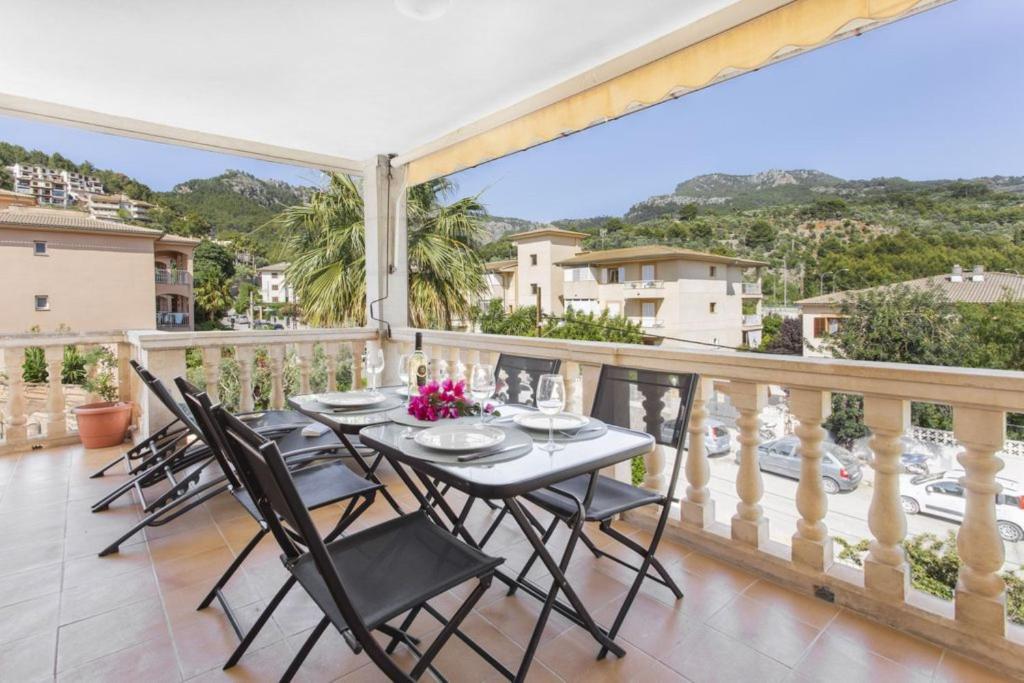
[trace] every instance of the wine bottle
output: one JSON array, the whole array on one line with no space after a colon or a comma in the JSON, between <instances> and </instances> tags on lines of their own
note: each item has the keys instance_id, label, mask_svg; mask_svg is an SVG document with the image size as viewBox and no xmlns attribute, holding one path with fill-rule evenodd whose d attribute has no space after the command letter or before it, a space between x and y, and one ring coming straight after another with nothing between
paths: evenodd
<instances>
[{"instance_id":1,"label":"wine bottle","mask_svg":"<svg viewBox=\"0 0 1024 683\"><path fill-rule=\"evenodd\" d=\"M429 360L422 348L422 333L418 332L415 335L415 347L413 352L409 355L408 377L409 384L408 388L410 396L415 396L419 394L419 388L427 384L429 377Z\"/></svg>"}]
</instances>

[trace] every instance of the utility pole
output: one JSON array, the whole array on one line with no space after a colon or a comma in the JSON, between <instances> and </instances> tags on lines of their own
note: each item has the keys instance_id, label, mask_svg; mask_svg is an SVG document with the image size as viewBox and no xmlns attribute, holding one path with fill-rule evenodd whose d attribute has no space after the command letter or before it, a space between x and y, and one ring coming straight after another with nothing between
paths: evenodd
<instances>
[{"instance_id":1,"label":"utility pole","mask_svg":"<svg viewBox=\"0 0 1024 683\"><path fill-rule=\"evenodd\" d=\"M536 318L535 322L538 336L540 336L542 325L541 293L541 287L537 286L536 291L535 303L536 313Z\"/></svg>"},{"instance_id":2,"label":"utility pole","mask_svg":"<svg viewBox=\"0 0 1024 683\"><path fill-rule=\"evenodd\" d=\"M788 307L788 268L786 260L784 258L783 269L783 276L784 298L784 307Z\"/></svg>"}]
</instances>

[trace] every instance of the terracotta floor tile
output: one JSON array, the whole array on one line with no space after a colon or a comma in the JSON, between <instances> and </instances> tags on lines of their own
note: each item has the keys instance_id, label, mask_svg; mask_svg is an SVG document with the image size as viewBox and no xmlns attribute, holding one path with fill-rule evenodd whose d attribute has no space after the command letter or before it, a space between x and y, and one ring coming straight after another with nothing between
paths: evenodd
<instances>
[{"instance_id":1,"label":"terracotta floor tile","mask_svg":"<svg viewBox=\"0 0 1024 683\"><path fill-rule=\"evenodd\" d=\"M661 658L664 662L687 679L696 683L726 681L782 681L789 675L790 669L777 661L736 640L705 625L701 630L693 632ZM845 680L837 677L836 681Z\"/></svg>"},{"instance_id":2,"label":"terracotta floor tile","mask_svg":"<svg viewBox=\"0 0 1024 683\"><path fill-rule=\"evenodd\" d=\"M33 635L47 633L56 629L59 615L59 608L60 596L56 594L51 594L15 603L0 609L0 644L23 639Z\"/></svg>"},{"instance_id":3,"label":"terracotta floor tile","mask_svg":"<svg viewBox=\"0 0 1024 683\"><path fill-rule=\"evenodd\" d=\"M226 671L218 666L189 679L190 683L212 683L233 681L237 683L260 683L279 680L285 671L295 652L286 641L282 641L257 650L248 652L235 666ZM300 674L295 680L306 683L312 679Z\"/></svg>"},{"instance_id":4,"label":"terracotta floor tile","mask_svg":"<svg viewBox=\"0 0 1024 683\"><path fill-rule=\"evenodd\" d=\"M825 628L840 611L838 606L813 597L808 595L802 595L766 580L760 580L747 588L743 593L744 597L750 598L770 605L776 611L782 611L791 617L817 628Z\"/></svg>"},{"instance_id":5,"label":"terracotta floor tile","mask_svg":"<svg viewBox=\"0 0 1024 683\"><path fill-rule=\"evenodd\" d=\"M372 663L366 654L355 654L336 630L330 625L321 636L299 670L298 679L315 683L333 681ZM293 635L286 640L291 653L284 662L285 668L309 636L312 628Z\"/></svg>"},{"instance_id":6,"label":"terracotta floor tile","mask_svg":"<svg viewBox=\"0 0 1024 683\"><path fill-rule=\"evenodd\" d=\"M147 546L143 543L124 547L117 553L102 557L91 555L73 558L64 563L63 589L66 590L89 585L144 568L150 568L152 565Z\"/></svg>"},{"instance_id":7,"label":"terracotta floor tile","mask_svg":"<svg viewBox=\"0 0 1024 683\"><path fill-rule=\"evenodd\" d=\"M146 641L168 637L168 632L164 613L159 599L152 599L129 605L63 626L58 631L58 673L79 667L88 662Z\"/></svg>"},{"instance_id":8,"label":"terracotta floor tile","mask_svg":"<svg viewBox=\"0 0 1024 683\"><path fill-rule=\"evenodd\" d=\"M610 654L603 660L595 659L601 647L586 631L574 626L557 638L542 644L537 653L538 659L558 676L567 681L593 682L600 681L660 681L669 682L684 681L683 677L664 664L626 642L619 642L626 651L626 657L620 658Z\"/></svg>"},{"instance_id":9,"label":"terracotta floor tile","mask_svg":"<svg viewBox=\"0 0 1024 683\"><path fill-rule=\"evenodd\" d=\"M784 612L776 611L770 606L741 595L706 621L707 625L790 667L795 666L805 652L813 643L820 633L819 629L792 618Z\"/></svg>"},{"instance_id":10,"label":"terracotta floor tile","mask_svg":"<svg viewBox=\"0 0 1024 683\"><path fill-rule=\"evenodd\" d=\"M212 669L221 667L240 641L223 613L205 609L193 618L184 621L172 623L171 632L177 649L179 665L183 676L187 679ZM258 650L283 640L283 635L271 620L263 628L252 644L249 652L254 653ZM265 603L255 603L232 610L245 632L249 628L262 611Z\"/></svg>"},{"instance_id":11,"label":"terracotta floor tile","mask_svg":"<svg viewBox=\"0 0 1024 683\"><path fill-rule=\"evenodd\" d=\"M206 551L193 555L178 558L160 563L154 562L157 578L162 591L167 592L206 581L212 586L232 562L235 556L225 545L216 549Z\"/></svg>"},{"instance_id":12,"label":"terracotta floor tile","mask_svg":"<svg viewBox=\"0 0 1024 683\"><path fill-rule=\"evenodd\" d=\"M505 596L478 610L479 614L509 638L524 648L527 645L536 626L542 603L530 596L520 592L511 597ZM554 639L572 626L572 622L552 610L544 631L544 640Z\"/></svg>"},{"instance_id":13,"label":"terracotta floor tile","mask_svg":"<svg viewBox=\"0 0 1024 683\"><path fill-rule=\"evenodd\" d=\"M668 652L677 644L695 632L702 629L701 619L678 606L669 606L640 592L630 608L617 636L659 659L662 653ZM617 601L604 607L593 615L597 622L607 628L611 627L621 607L621 601Z\"/></svg>"},{"instance_id":14,"label":"terracotta floor tile","mask_svg":"<svg viewBox=\"0 0 1024 683\"><path fill-rule=\"evenodd\" d=\"M845 683L912 682L921 682L930 680L930 676L925 672L912 670L891 660L866 650L858 649L857 645L849 641L831 636L827 631L822 634L797 665L794 670L800 680L827 683L841 681Z\"/></svg>"},{"instance_id":15,"label":"terracotta floor tile","mask_svg":"<svg viewBox=\"0 0 1024 683\"><path fill-rule=\"evenodd\" d=\"M0 645L0 681L8 681L22 683L40 683L44 681L52 681L53 677L56 649L56 631L52 630Z\"/></svg>"},{"instance_id":16,"label":"terracotta floor tile","mask_svg":"<svg viewBox=\"0 0 1024 683\"><path fill-rule=\"evenodd\" d=\"M48 565L11 574L0 576L0 608L15 603L47 595L58 593L61 588L61 580L63 568L61 563L56 562Z\"/></svg>"},{"instance_id":17,"label":"terracotta floor tile","mask_svg":"<svg viewBox=\"0 0 1024 683\"><path fill-rule=\"evenodd\" d=\"M1014 679L996 673L972 661L952 653L947 650L944 654L932 679L941 683L958 683L962 682L979 683L1002 683L1014 680Z\"/></svg>"},{"instance_id":18,"label":"terracotta floor tile","mask_svg":"<svg viewBox=\"0 0 1024 683\"><path fill-rule=\"evenodd\" d=\"M163 590L162 595L165 611L172 626L177 623L185 621L204 614L211 614L222 611L222 607L216 599L205 609L200 611L196 608L213 587L214 580L202 580L196 583L172 590ZM259 601L260 597L246 575L239 571L222 590L229 605L233 608L246 606Z\"/></svg>"},{"instance_id":19,"label":"terracotta floor tile","mask_svg":"<svg viewBox=\"0 0 1024 683\"><path fill-rule=\"evenodd\" d=\"M145 567L101 581L63 591L61 597L60 624L67 624L106 612L136 602L155 599L159 597L156 580L150 567Z\"/></svg>"},{"instance_id":20,"label":"terracotta floor tile","mask_svg":"<svg viewBox=\"0 0 1024 683\"><path fill-rule=\"evenodd\" d=\"M826 631L831 636L836 636L857 644L861 648L890 659L911 669L931 676L938 664L941 654L941 648L927 642L856 615L848 610L842 610L830 624Z\"/></svg>"},{"instance_id":21,"label":"terracotta floor tile","mask_svg":"<svg viewBox=\"0 0 1024 683\"><path fill-rule=\"evenodd\" d=\"M62 539L39 542L28 542L13 546L4 546L4 558L0 570L0 577L53 564L62 560L64 555L64 541Z\"/></svg>"},{"instance_id":22,"label":"terracotta floor tile","mask_svg":"<svg viewBox=\"0 0 1024 683\"><path fill-rule=\"evenodd\" d=\"M150 553L154 563L164 563L178 558L190 556L228 546L220 531L214 524L193 530L151 540L148 542Z\"/></svg>"},{"instance_id":23,"label":"terracotta floor tile","mask_svg":"<svg viewBox=\"0 0 1024 683\"><path fill-rule=\"evenodd\" d=\"M134 680L149 683L172 683L181 680L174 647L170 639L165 636L137 644L93 660L79 667L61 672L57 678L58 682L91 683L105 683L109 681Z\"/></svg>"}]
</instances>

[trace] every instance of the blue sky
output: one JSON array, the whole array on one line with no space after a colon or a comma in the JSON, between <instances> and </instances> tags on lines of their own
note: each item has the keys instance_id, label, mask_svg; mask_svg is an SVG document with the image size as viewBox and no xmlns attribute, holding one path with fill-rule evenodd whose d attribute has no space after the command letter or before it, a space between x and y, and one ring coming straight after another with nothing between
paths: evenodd
<instances>
[{"instance_id":1,"label":"blue sky","mask_svg":"<svg viewBox=\"0 0 1024 683\"><path fill-rule=\"evenodd\" d=\"M893 176L922 179L1024 174L1024 48L1021 41L1024 7L1022 0L960 0L909 19L581 133L453 176L462 193L479 194L492 214L540 220L624 213L632 204L652 194L669 193L682 180L708 172L751 173L771 168L813 168L846 178ZM230 167L260 175L308 185L319 181L315 171L0 117L0 139L121 170L162 191L187 178L213 176Z\"/></svg>"}]
</instances>

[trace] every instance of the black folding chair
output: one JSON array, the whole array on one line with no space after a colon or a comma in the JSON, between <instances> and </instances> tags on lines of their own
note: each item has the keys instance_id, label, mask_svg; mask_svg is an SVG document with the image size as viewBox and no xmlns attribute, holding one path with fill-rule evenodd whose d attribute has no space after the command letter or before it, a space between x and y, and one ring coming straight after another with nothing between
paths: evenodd
<instances>
[{"instance_id":1,"label":"black folding chair","mask_svg":"<svg viewBox=\"0 0 1024 683\"><path fill-rule=\"evenodd\" d=\"M584 533L580 538L598 558L607 558L635 571L637 575L608 633L610 639L615 637L645 578L651 579L669 588L679 600L684 595L655 555L670 514L684 453L685 436L693 397L699 378L696 374L636 369L604 365L601 370L591 416L620 427L643 430L655 438L657 444L670 446L676 450L667 489L664 493L634 486L596 473L581 475L551 487L558 490L542 489L524 497L554 516L542 538L545 543L549 541L559 522L569 522L578 511L565 493L584 500L585 521L597 522L601 531L642 557L642 563L637 566L601 550ZM662 511L650 544L647 549L612 527L616 515L647 505L661 505ZM662 410L674 400L679 404L673 420L666 426ZM537 557L535 552L523 567L519 577L523 581ZM588 491L594 475L598 478L589 498ZM599 659L607 655L607 648L601 648ZM652 567L657 574L648 573ZM514 584L508 594L515 591Z\"/></svg>"},{"instance_id":2,"label":"black folding chair","mask_svg":"<svg viewBox=\"0 0 1024 683\"><path fill-rule=\"evenodd\" d=\"M100 552L100 557L119 551L119 546L143 528L163 526L227 490L229 483L224 473L216 471L217 458L203 440L202 433L185 407L175 402L162 382L144 368L136 364L135 368L148 388L187 430L187 435L178 439L179 444L167 452L146 471L136 475L117 488L93 507L93 512L104 510L114 499L135 490L145 513L144 517ZM322 458L344 447L331 432L318 437L305 437L301 435L302 428L310 423L309 419L290 411L272 411L259 417L260 421L270 421L260 429L269 436L282 442L282 448L290 452L300 448L307 448L306 460ZM167 488L154 498L146 496L144 489L151 485L154 477L167 484Z\"/></svg>"},{"instance_id":3,"label":"black folding chair","mask_svg":"<svg viewBox=\"0 0 1024 683\"><path fill-rule=\"evenodd\" d=\"M544 359L512 355L501 353L495 366L496 398L507 404L535 406L536 392L540 377L545 374L557 374L562 362L558 359Z\"/></svg>"},{"instance_id":4,"label":"black folding chair","mask_svg":"<svg viewBox=\"0 0 1024 683\"><path fill-rule=\"evenodd\" d=\"M282 560L293 581L300 585L325 614L298 651L281 680L290 681L327 627L334 626L356 652L363 650L388 678L395 681L415 681L428 669L443 680L431 663L452 635L457 635L508 678L511 673L457 629L489 586L495 569L501 562L462 542L432 522L423 511L401 516L360 532L326 542L322 539L301 499L294 480L276 444L265 439L223 409L214 408L214 416L247 481L251 495L283 551ZM387 623L402 614L419 609L425 610L442 624L442 630L423 653L417 648L416 641L403 630ZM478 583L452 617L446 620L428 601L473 578ZM397 643L404 643L418 658L410 673L401 670L387 654ZM375 630L392 639L386 650L372 635Z\"/></svg>"},{"instance_id":5,"label":"black folding chair","mask_svg":"<svg viewBox=\"0 0 1024 683\"><path fill-rule=\"evenodd\" d=\"M213 420L212 404L207 394L179 376L175 381L197 423L205 441L209 445L226 477L230 493L261 527L232 562L198 606L198 610L205 609L215 598L219 601L232 626L242 641L229 661L231 667L244 653L288 591L280 592L269 604L247 633L243 633L222 591L236 571L270 530L245 484L243 471L233 459L235 454L225 445L223 434ZM328 541L338 536L373 503L375 494L382 487L354 473L338 460L311 465L302 460L297 469L293 462L296 455L305 455L308 449L281 454L291 469L293 481L304 506L310 511L348 500L348 505L336 525L326 537Z\"/></svg>"}]
</instances>

